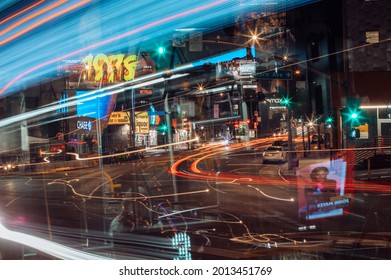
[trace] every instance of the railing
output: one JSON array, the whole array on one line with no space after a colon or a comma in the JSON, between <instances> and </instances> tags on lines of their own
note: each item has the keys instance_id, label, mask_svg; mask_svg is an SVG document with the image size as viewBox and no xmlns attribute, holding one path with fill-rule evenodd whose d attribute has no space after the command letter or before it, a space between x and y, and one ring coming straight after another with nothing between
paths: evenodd
<instances>
[{"instance_id":1,"label":"railing","mask_svg":"<svg viewBox=\"0 0 391 280\"><path fill-rule=\"evenodd\" d=\"M375 138L368 142L364 144L357 147L356 148L353 152L353 159L352 163L357 164L366 160L374 156L384 154L391 154L391 137L375 137Z\"/></svg>"}]
</instances>

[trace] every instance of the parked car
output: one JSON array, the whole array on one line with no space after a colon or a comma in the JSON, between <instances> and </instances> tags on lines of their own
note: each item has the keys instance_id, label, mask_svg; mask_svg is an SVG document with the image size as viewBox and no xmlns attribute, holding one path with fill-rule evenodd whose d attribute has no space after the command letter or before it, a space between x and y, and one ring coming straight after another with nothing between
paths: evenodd
<instances>
[{"instance_id":1,"label":"parked car","mask_svg":"<svg viewBox=\"0 0 391 280\"><path fill-rule=\"evenodd\" d=\"M273 145L268 147L265 151L263 155L263 163L271 162L275 162L284 163L288 162L288 151L287 147L283 146L279 146ZM292 156L292 161L293 167L299 167L299 160L297 156L297 148L296 146L292 146L292 152L291 150Z\"/></svg>"},{"instance_id":2,"label":"parked car","mask_svg":"<svg viewBox=\"0 0 391 280\"><path fill-rule=\"evenodd\" d=\"M269 146L265 151L263 155L263 163L272 162L280 162L284 163L287 162L287 155L286 148L282 146Z\"/></svg>"}]
</instances>

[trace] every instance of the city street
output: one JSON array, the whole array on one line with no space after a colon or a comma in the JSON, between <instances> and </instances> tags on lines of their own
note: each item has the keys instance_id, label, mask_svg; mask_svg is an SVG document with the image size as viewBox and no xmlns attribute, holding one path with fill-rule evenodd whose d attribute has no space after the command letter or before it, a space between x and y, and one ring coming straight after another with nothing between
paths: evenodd
<instances>
[{"instance_id":1,"label":"city street","mask_svg":"<svg viewBox=\"0 0 391 280\"><path fill-rule=\"evenodd\" d=\"M357 231L363 232L359 239L367 240L366 234L375 234L369 240L376 239L376 231L389 229L389 214L391 210L388 200L391 193L386 185L383 190L375 184L364 188L359 186L353 191L352 204L344 215L321 220L305 221L299 217L297 184L292 172L287 170L287 164L262 164L262 152L267 142L259 141L250 146L239 144L217 147L211 150L178 150L172 158L169 151L163 150L147 154L144 159L129 162L105 165L102 169L93 167L77 170L60 171L50 174L31 174L15 173L1 177L3 195L1 199L2 224L19 231L44 237L69 246L110 255L114 247L121 245L116 253L138 251L140 246L134 240L135 236L149 236L154 238L150 258L159 252L169 258L163 251L166 237L172 238L176 232L183 231L189 235L192 245L191 253L197 258L206 259L215 257L242 258L245 250L248 258L277 257L290 253L284 249L294 247L297 254L304 254L306 247L304 243L310 240L319 246L325 242L341 242ZM329 160L327 159L300 158L301 166ZM175 172L172 168L170 162L179 163ZM349 252L341 252L341 259ZM349 247L358 241L354 238ZM327 250L317 253L327 254ZM364 242L359 247L368 245ZM360 248L356 248L359 256Z\"/></svg>"}]
</instances>

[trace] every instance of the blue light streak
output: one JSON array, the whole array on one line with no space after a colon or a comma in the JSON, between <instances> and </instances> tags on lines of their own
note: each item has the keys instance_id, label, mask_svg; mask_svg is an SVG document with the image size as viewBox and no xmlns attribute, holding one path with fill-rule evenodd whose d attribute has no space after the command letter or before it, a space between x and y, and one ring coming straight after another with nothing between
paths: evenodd
<instances>
[{"instance_id":1,"label":"blue light streak","mask_svg":"<svg viewBox=\"0 0 391 280\"><path fill-rule=\"evenodd\" d=\"M39 20L44 20L38 27L31 28L34 21L27 21L12 32L21 31L18 28L30 28L28 31L3 45L0 52L3 74L0 78L0 93L2 97L46 79L51 79L55 76L57 64L63 59L80 59L91 52L98 53L107 53L125 50L137 49L141 44L146 45L162 40L166 40L179 28L206 28L210 31L225 27L233 23L235 16L238 12L238 0L230 0L178 1L174 0L160 1L149 0L137 1L117 1L111 0L86 2L78 8L65 12L66 9L80 2L74 0L62 5L48 13L43 13ZM311 3L317 0L275 0L272 4L265 0L259 0L249 5L241 5L239 9L241 13L257 10L265 12L284 10ZM2 28L5 28L21 18L30 16L34 12L47 6L49 2L24 13L3 24ZM6 33L0 39L1 41L11 34ZM59 11L64 13L54 17L54 13Z\"/></svg>"}]
</instances>

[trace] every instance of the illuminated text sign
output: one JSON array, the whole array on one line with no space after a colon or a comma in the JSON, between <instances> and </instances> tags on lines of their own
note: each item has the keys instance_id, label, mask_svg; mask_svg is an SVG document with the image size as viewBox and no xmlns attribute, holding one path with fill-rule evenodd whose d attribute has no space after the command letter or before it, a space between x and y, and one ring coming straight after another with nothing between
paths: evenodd
<instances>
[{"instance_id":1,"label":"illuminated text sign","mask_svg":"<svg viewBox=\"0 0 391 280\"><path fill-rule=\"evenodd\" d=\"M137 55L133 55L125 56L125 54L112 54L114 55L99 54L95 56L90 54L82 60L83 68L82 79L95 82L112 83L120 81L126 81L133 80L135 76L135 71L137 63Z\"/></svg>"}]
</instances>

